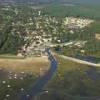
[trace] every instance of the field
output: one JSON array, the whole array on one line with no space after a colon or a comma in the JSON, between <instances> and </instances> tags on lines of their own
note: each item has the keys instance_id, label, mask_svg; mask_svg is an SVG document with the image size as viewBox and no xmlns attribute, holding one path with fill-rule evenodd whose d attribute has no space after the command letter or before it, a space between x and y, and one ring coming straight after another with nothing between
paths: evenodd
<instances>
[{"instance_id":1,"label":"field","mask_svg":"<svg viewBox=\"0 0 100 100\"><path fill-rule=\"evenodd\" d=\"M7 57L3 58L0 58L0 100L20 100L18 99L22 92L27 91L29 88L30 90L31 85L35 83L38 79L40 76L40 69L43 69L43 72L41 72L42 73L44 73L44 71L47 71L49 67L49 65L48 58L46 57L39 57L25 58L21 59L17 58L14 56L14 58L11 56L10 55L8 59L8 57L6 58ZM4 55L2 56L4 57Z\"/></svg>"},{"instance_id":2,"label":"field","mask_svg":"<svg viewBox=\"0 0 100 100\"><path fill-rule=\"evenodd\" d=\"M48 61L47 57L34 57L32 58L18 59L19 58L15 59L8 58L10 59L3 58L5 59L1 58L0 59L0 68L4 68L8 70L10 69L10 70L14 71L19 72L23 71L28 72L38 73L39 75L40 69L41 68L42 68L46 70L48 69Z\"/></svg>"},{"instance_id":3,"label":"field","mask_svg":"<svg viewBox=\"0 0 100 100\"><path fill-rule=\"evenodd\" d=\"M48 90L48 93L44 93L39 96L40 99L38 100L56 100L56 98L58 98L57 100L61 100L61 99L65 100L69 99L67 100L97 100L95 99L100 98L100 73L99 75L100 68L95 68L91 66L83 65L85 64L80 64L63 59L56 55L56 58L59 63L58 64L58 68L56 73L53 77L52 79L44 89L44 90Z\"/></svg>"}]
</instances>

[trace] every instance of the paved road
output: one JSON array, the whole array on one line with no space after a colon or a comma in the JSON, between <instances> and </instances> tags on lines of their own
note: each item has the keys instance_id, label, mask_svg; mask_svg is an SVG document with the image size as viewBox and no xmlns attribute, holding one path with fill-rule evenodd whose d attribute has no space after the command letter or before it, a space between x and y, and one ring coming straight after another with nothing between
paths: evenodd
<instances>
[{"instance_id":1,"label":"paved road","mask_svg":"<svg viewBox=\"0 0 100 100\"><path fill-rule=\"evenodd\" d=\"M45 85L51 78L56 70L57 66L57 62L53 56L52 55L50 51L48 50L45 51L48 53L48 58L50 62L50 68L44 76L40 77L40 79L34 84L33 85L30 90L22 95L21 96L19 100L32 100L32 98L42 91L42 90ZM28 94L28 95L27 96L27 94Z\"/></svg>"},{"instance_id":2,"label":"paved road","mask_svg":"<svg viewBox=\"0 0 100 100\"><path fill-rule=\"evenodd\" d=\"M100 67L100 64L96 64L91 62L86 61L75 58L62 55L58 55L61 57L67 60L68 60L79 63L88 65L98 67Z\"/></svg>"}]
</instances>

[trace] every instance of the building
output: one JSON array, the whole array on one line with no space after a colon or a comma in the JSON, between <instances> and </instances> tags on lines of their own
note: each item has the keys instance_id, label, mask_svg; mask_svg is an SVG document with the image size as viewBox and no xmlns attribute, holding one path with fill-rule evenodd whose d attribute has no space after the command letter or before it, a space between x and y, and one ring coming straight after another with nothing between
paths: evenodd
<instances>
[{"instance_id":1,"label":"building","mask_svg":"<svg viewBox=\"0 0 100 100\"><path fill-rule=\"evenodd\" d=\"M96 33L95 36L96 39L99 40L100 40L100 33Z\"/></svg>"}]
</instances>

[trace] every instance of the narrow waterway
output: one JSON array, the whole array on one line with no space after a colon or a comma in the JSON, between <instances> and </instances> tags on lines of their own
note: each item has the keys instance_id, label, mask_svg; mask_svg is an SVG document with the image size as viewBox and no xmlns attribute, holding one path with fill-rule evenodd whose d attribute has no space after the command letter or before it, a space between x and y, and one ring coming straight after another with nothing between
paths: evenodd
<instances>
[{"instance_id":1,"label":"narrow waterway","mask_svg":"<svg viewBox=\"0 0 100 100\"><path fill-rule=\"evenodd\" d=\"M43 88L51 78L55 72L57 68L57 62L49 50L46 50L47 54L48 54L48 58L50 62L50 68L44 76L40 77L40 79L34 84L33 85L30 90L22 95L21 96L20 100L32 100L32 98L42 91ZM28 93L28 97L27 95Z\"/></svg>"}]
</instances>

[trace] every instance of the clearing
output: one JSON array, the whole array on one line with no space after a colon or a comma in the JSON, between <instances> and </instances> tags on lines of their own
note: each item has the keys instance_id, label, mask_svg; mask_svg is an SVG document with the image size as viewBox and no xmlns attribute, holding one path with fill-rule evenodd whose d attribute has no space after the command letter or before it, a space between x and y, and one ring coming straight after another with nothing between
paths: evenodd
<instances>
[{"instance_id":1,"label":"clearing","mask_svg":"<svg viewBox=\"0 0 100 100\"><path fill-rule=\"evenodd\" d=\"M40 73L40 69L47 70L48 70L49 66L49 64L48 57L46 56L42 56L44 57L34 57L21 59L16 58L18 59L8 58L10 59L6 58L0 58L0 68L3 68L10 71L20 72L23 71L27 73L27 72L38 73L36 74Z\"/></svg>"}]
</instances>

